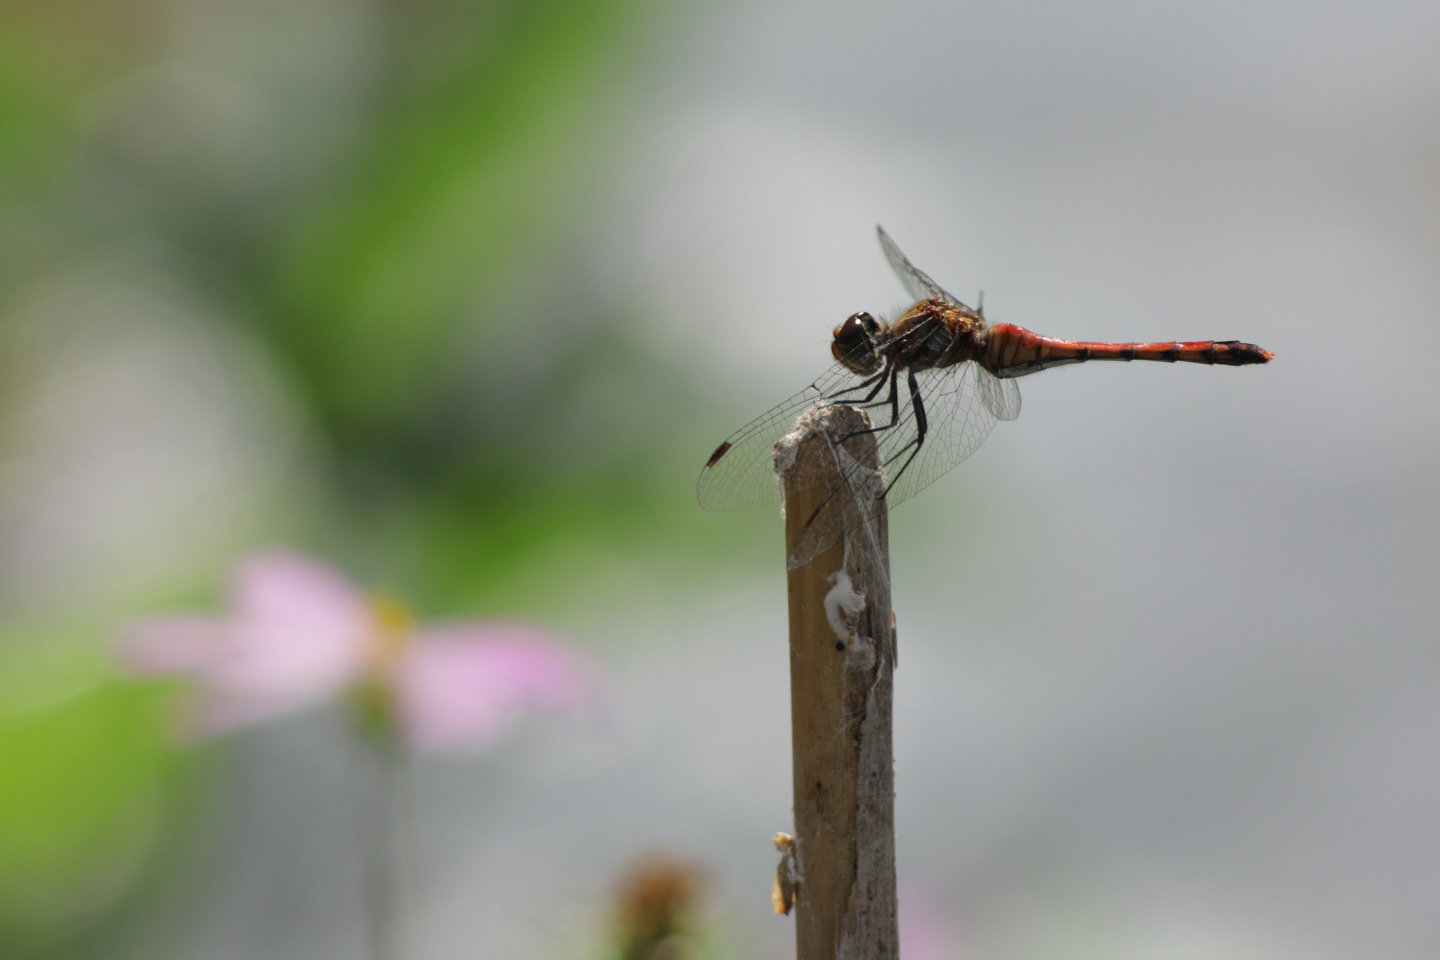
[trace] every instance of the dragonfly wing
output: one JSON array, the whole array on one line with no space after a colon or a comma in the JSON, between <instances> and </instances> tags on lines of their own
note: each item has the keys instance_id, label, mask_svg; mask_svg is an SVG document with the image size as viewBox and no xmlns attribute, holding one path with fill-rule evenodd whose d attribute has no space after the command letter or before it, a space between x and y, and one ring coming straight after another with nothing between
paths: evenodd
<instances>
[{"instance_id":1,"label":"dragonfly wing","mask_svg":"<svg viewBox=\"0 0 1440 960\"><path fill-rule=\"evenodd\" d=\"M842 481L835 497L810 518L802 535L792 544L788 562L793 568L819 554L847 530L870 522L884 504L892 507L919 492L976 451L998 419L981 398L978 375L984 372L970 362L950 368L926 371L916 376L927 424L925 435L917 450L920 430L907 380L903 373L897 383L899 415L893 418L888 389L864 408L874 423L883 475L872 483L873 473L851 457L840 458ZM872 491L884 490L883 500Z\"/></svg>"},{"instance_id":2,"label":"dragonfly wing","mask_svg":"<svg viewBox=\"0 0 1440 960\"><path fill-rule=\"evenodd\" d=\"M877 234L884 253L894 272L908 293L917 300L938 299L965 307L962 301L942 288L930 277L912 264L882 227L877 226Z\"/></svg>"},{"instance_id":3,"label":"dragonfly wing","mask_svg":"<svg viewBox=\"0 0 1440 960\"><path fill-rule=\"evenodd\" d=\"M1008 421L1018 418L1021 410L1021 398L1017 380L1012 378L999 379L988 371L977 366L975 375L980 398L987 410L999 420Z\"/></svg>"},{"instance_id":4,"label":"dragonfly wing","mask_svg":"<svg viewBox=\"0 0 1440 960\"><path fill-rule=\"evenodd\" d=\"M697 486L697 495L700 505L707 510L721 512L758 508L778 502L779 496L773 466L774 444L793 428L798 417L818 400L841 393L846 400L863 398L864 393L844 393L862 379L838 362L804 390L774 407L737 431L716 449L701 472Z\"/></svg>"},{"instance_id":5,"label":"dragonfly wing","mask_svg":"<svg viewBox=\"0 0 1440 960\"><path fill-rule=\"evenodd\" d=\"M892 507L919 492L967 458L979 447L996 423L997 417L984 400L979 375L990 376L972 362L948 368L928 371L916 375L928 425L917 454L913 445L919 434L914 408L907 394L902 394L901 422L898 428L881 432L880 453L889 485L886 500ZM878 426L886 421L886 411L876 418ZM1018 415L1018 396L1016 392L1015 403Z\"/></svg>"}]
</instances>

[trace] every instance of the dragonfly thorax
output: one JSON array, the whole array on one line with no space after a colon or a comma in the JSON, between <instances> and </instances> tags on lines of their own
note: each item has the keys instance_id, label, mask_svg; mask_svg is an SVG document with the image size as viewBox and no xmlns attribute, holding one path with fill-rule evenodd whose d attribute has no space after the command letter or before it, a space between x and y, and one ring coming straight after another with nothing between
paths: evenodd
<instances>
[{"instance_id":1,"label":"dragonfly thorax","mask_svg":"<svg viewBox=\"0 0 1440 960\"><path fill-rule=\"evenodd\" d=\"M882 353L893 354L900 365L913 371L946 368L972 358L984 344L986 324L978 315L964 306L930 297L917 303L897 320L880 339L890 341L882 348Z\"/></svg>"},{"instance_id":2,"label":"dragonfly thorax","mask_svg":"<svg viewBox=\"0 0 1440 960\"><path fill-rule=\"evenodd\" d=\"M867 312L860 312L853 315L832 331L832 353L836 360L852 371L863 376L868 376L878 371L883 363L877 337L881 330L881 324Z\"/></svg>"}]
</instances>

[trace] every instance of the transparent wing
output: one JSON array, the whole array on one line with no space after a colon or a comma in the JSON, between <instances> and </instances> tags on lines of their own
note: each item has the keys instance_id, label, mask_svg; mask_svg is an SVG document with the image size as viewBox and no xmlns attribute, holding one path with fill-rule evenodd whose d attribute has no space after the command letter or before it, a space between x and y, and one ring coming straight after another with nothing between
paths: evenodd
<instances>
[{"instance_id":1,"label":"transparent wing","mask_svg":"<svg viewBox=\"0 0 1440 960\"><path fill-rule=\"evenodd\" d=\"M956 297L943 289L925 273L912 264L882 227L877 226L877 234L883 251L895 274L910 295L917 300L940 299L970 309Z\"/></svg>"},{"instance_id":2,"label":"transparent wing","mask_svg":"<svg viewBox=\"0 0 1440 960\"><path fill-rule=\"evenodd\" d=\"M707 510L722 512L757 508L778 502L779 494L773 467L774 443L794 427L796 418L817 401L843 393L864 380L842 364L836 363L804 390L774 407L734 433L716 449L700 474L697 487L697 495L700 505ZM865 393L844 393L844 399L861 400Z\"/></svg>"},{"instance_id":3,"label":"transparent wing","mask_svg":"<svg viewBox=\"0 0 1440 960\"><path fill-rule=\"evenodd\" d=\"M901 417L897 427L880 432L880 455L889 489L885 497L891 507L916 494L967 458L980 446L995 424L997 418L982 400L978 374L990 375L969 361L943 370L933 370L917 375L928 427L923 443L907 467L919 431L915 411L905 388L905 377L901 376ZM878 427L889 422L889 409L871 411Z\"/></svg>"},{"instance_id":4,"label":"transparent wing","mask_svg":"<svg viewBox=\"0 0 1440 960\"><path fill-rule=\"evenodd\" d=\"M876 427L880 460L888 489L882 501L892 507L916 494L971 455L986 438L998 419L982 398L981 376L991 375L969 362L942 370L930 370L916 375L928 431L917 453L915 445L919 435L919 424L904 372L899 379L899 419L893 424L888 389L866 408ZM839 494L810 520L806 531L792 547L789 564L800 565L822 552L848 529L873 519L882 502L872 499L857 506L854 494ZM870 487L868 472L857 462L850 459L841 484L852 491ZM1016 409L1018 415L1018 392L1013 392Z\"/></svg>"},{"instance_id":5,"label":"transparent wing","mask_svg":"<svg viewBox=\"0 0 1440 960\"><path fill-rule=\"evenodd\" d=\"M999 379L982 368L976 367L977 386L982 403L998 420L1009 421L1018 418L1021 410L1021 398L1018 384L1014 378Z\"/></svg>"}]
</instances>

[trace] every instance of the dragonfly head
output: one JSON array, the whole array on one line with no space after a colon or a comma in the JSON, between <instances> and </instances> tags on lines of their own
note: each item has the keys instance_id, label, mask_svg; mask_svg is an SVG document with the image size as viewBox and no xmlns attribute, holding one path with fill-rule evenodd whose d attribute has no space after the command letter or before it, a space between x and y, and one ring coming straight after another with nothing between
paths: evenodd
<instances>
[{"instance_id":1,"label":"dragonfly head","mask_svg":"<svg viewBox=\"0 0 1440 960\"><path fill-rule=\"evenodd\" d=\"M866 311L851 315L843 324L834 328L831 348L833 356L853 372L863 375L869 375L878 371L883 362L877 348L877 335L880 330L880 323Z\"/></svg>"}]
</instances>

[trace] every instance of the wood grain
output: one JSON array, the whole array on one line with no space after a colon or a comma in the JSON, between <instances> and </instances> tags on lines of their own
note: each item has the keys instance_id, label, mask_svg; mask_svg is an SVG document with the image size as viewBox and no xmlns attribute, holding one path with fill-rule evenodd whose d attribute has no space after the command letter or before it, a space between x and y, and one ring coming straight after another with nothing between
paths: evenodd
<instances>
[{"instance_id":1,"label":"wood grain","mask_svg":"<svg viewBox=\"0 0 1440 960\"><path fill-rule=\"evenodd\" d=\"M896 960L898 953L894 856L892 706L895 641L890 599L887 516L883 510L864 521L857 520L839 542L809 562L788 571L797 889L795 906L798 960ZM840 495L853 498L855 518L874 513L867 501L882 490L873 435L855 436L838 446L833 439L869 425L864 412L838 404L809 411L776 449L786 508L787 557L821 504L841 478L841 465L851 456L867 467L861 482Z\"/></svg>"}]
</instances>

